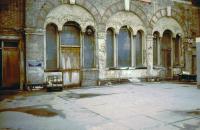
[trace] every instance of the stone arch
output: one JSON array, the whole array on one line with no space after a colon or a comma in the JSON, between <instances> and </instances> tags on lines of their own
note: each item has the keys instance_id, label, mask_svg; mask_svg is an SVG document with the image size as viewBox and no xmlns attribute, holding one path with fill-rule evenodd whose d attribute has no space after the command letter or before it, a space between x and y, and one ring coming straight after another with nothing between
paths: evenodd
<instances>
[{"instance_id":1,"label":"stone arch","mask_svg":"<svg viewBox=\"0 0 200 130\"><path fill-rule=\"evenodd\" d=\"M45 29L46 29L48 25L52 25L56 27L58 30L58 27L56 23L55 22L51 22L45 25Z\"/></svg>"},{"instance_id":2,"label":"stone arch","mask_svg":"<svg viewBox=\"0 0 200 130\"><path fill-rule=\"evenodd\" d=\"M49 2L45 2L41 8L38 14L37 19L37 25L35 26L42 28L44 27L45 21L47 16L50 12L52 10L58 6L52 3L53 2L47 1ZM100 21L101 17L100 13L99 12L94 5L93 6L90 2L81 0L76 0L76 4L74 4L83 8L89 12L93 17L95 21ZM65 5L67 5L66 3Z\"/></svg>"},{"instance_id":3,"label":"stone arch","mask_svg":"<svg viewBox=\"0 0 200 130\"><path fill-rule=\"evenodd\" d=\"M156 23L156 25L154 25L152 35L153 33L153 32L158 31L160 34L162 36L165 30L170 30L172 32L172 36L174 37L178 34L182 34L183 36L183 30L180 24L174 19L170 17L163 17L159 19Z\"/></svg>"},{"instance_id":4,"label":"stone arch","mask_svg":"<svg viewBox=\"0 0 200 130\"><path fill-rule=\"evenodd\" d=\"M116 32L115 28L111 26L110 26L106 28L105 32L109 29L111 29L113 32L114 34Z\"/></svg>"},{"instance_id":5,"label":"stone arch","mask_svg":"<svg viewBox=\"0 0 200 130\"><path fill-rule=\"evenodd\" d=\"M154 38L154 34L158 36L158 37L162 37L161 36L160 32L156 31L153 31L152 35L153 33L153 36Z\"/></svg>"},{"instance_id":6,"label":"stone arch","mask_svg":"<svg viewBox=\"0 0 200 130\"><path fill-rule=\"evenodd\" d=\"M88 11L81 7L77 5L74 5L72 6L68 4L64 4L57 7L50 11L46 17L44 25L49 24L47 23L53 22L57 24L59 30L61 31L64 24L69 21L73 21L77 22L80 26L82 31L84 32L87 26L92 25L90 26L96 27L95 20L94 18ZM80 13L81 12L83 13Z\"/></svg>"},{"instance_id":7,"label":"stone arch","mask_svg":"<svg viewBox=\"0 0 200 130\"><path fill-rule=\"evenodd\" d=\"M43 28L45 20L47 15L50 11L51 10L56 7L56 5L49 1L47 2L45 2L40 9L37 17L37 25L36 26L40 28ZM54 21L51 22L54 23L57 25L58 24ZM46 28L46 25L45 26Z\"/></svg>"},{"instance_id":8,"label":"stone arch","mask_svg":"<svg viewBox=\"0 0 200 130\"><path fill-rule=\"evenodd\" d=\"M117 13L123 11L125 11L124 2L123 0L122 0L118 2L117 2L109 7L107 9L104 13L102 17L102 21L103 23L107 23L107 22L109 19L111 17ZM136 5L134 1L131 1L130 4L130 8L129 12L130 12L138 16L144 24L144 26L148 27L149 23L148 24L148 19L144 11L143 12L143 7L138 5Z\"/></svg>"},{"instance_id":9,"label":"stone arch","mask_svg":"<svg viewBox=\"0 0 200 130\"><path fill-rule=\"evenodd\" d=\"M108 27L112 27L114 28L116 33L118 34L120 29L122 26L126 26L130 29L131 29L132 34L135 35L136 35L136 34L138 30L143 30L146 34L146 28L142 20L135 14L131 12L120 11L114 14L107 20L106 25L106 30ZM126 18L128 17L129 19Z\"/></svg>"},{"instance_id":10,"label":"stone arch","mask_svg":"<svg viewBox=\"0 0 200 130\"><path fill-rule=\"evenodd\" d=\"M88 1L86 0L76 0L76 4L82 7L83 7L91 13L95 20L96 21L100 21L101 20L101 16L100 13L97 8Z\"/></svg>"},{"instance_id":11,"label":"stone arch","mask_svg":"<svg viewBox=\"0 0 200 130\"><path fill-rule=\"evenodd\" d=\"M96 32L96 28L94 26L90 25L89 25L84 28L84 32L86 32L87 29L91 29L93 32L94 34Z\"/></svg>"},{"instance_id":12,"label":"stone arch","mask_svg":"<svg viewBox=\"0 0 200 130\"><path fill-rule=\"evenodd\" d=\"M167 16L167 8L163 8L165 9L161 9L156 12L153 16L150 21L150 25L152 29L152 35L154 31L159 31L154 29L154 28L158 21L163 18L167 18L173 20L176 25L178 24L179 26L182 30L182 32L176 32L178 33L182 33L180 34L185 35L185 32L187 32L187 29L185 25L185 21L183 20L182 19L180 15L176 11L172 9L172 11L171 16ZM174 37L176 34L173 29L167 28L170 29L174 34L173 33ZM159 32L160 34L161 35L162 35L164 31ZM166 27L165 31L167 29Z\"/></svg>"}]
</instances>

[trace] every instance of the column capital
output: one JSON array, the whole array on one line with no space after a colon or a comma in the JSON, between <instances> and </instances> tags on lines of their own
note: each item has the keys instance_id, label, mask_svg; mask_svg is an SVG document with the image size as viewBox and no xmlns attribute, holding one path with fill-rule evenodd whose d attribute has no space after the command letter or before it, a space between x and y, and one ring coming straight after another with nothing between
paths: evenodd
<instances>
[{"instance_id":1,"label":"column capital","mask_svg":"<svg viewBox=\"0 0 200 130\"><path fill-rule=\"evenodd\" d=\"M130 9L130 0L124 0L124 3L125 11L129 11Z\"/></svg>"},{"instance_id":2,"label":"column capital","mask_svg":"<svg viewBox=\"0 0 200 130\"><path fill-rule=\"evenodd\" d=\"M70 4L75 4L75 0L70 0Z\"/></svg>"},{"instance_id":3,"label":"column capital","mask_svg":"<svg viewBox=\"0 0 200 130\"><path fill-rule=\"evenodd\" d=\"M147 37L147 40L153 40L154 36L149 34L145 37Z\"/></svg>"},{"instance_id":4,"label":"column capital","mask_svg":"<svg viewBox=\"0 0 200 130\"><path fill-rule=\"evenodd\" d=\"M200 43L200 37L197 37L196 40L197 43Z\"/></svg>"},{"instance_id":5,"label":"column capital","mask_svg":"<svg viewBox=\"0 0 200 130\"><path fill-rule=\"evenodd\" d=\"M45 30L41 28L25 28L25 33L26 35L31 34L40 35L44 35L46 31L47 30Z\"/></svg>"},{"instance_id":6,"label":"column capital","mask_svg":"<svg viewBox=\"0 0 200 130\"><path fill-rule=\"evenodd\" d=\"M106 33L104 32L97 32L97 37L100 39L105 39L106 35Z\"/></svg>"}]
</instances>

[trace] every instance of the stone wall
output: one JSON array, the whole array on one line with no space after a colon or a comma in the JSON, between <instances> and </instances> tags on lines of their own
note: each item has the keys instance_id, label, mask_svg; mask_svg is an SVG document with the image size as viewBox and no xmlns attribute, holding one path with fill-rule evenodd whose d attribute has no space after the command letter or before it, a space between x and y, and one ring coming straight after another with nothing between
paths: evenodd
<instances>
[{"instance_id":1,"label":"stone wall","mask_svg":"<svg viewBox=\"0 0 200 130\"><path fill-rule=\"evenodd\" d=\"M0 5L0 16L1 20L0 21L0 34L6 34L4 33L11 34L16 34L16 30L17 31L23 30L24 26L24 0L19 0L12 2L14 1L8 0L1 0Z\"/></svg>"},{"instance_id":2,"label":"stone wall","mask_svg":"<svg viewBox=\"0 0 200 130\"><path fill-rule=\"evenodd\" d=\"M33 60L41 61L44 65L45 59L45 28L48 23L55 23L60 31L65 22L70 21L74 21L81 25L81 32L84 32L86 27L90 25L95 28L97 49L96 58L96 71L92 74L97 75L95 79L88 79L88 73L84 73L87 77L82 77L82 79L93 80L97 80L113 78L130 78L141 77L151 75L159 75L159 70L153 70L153 47L152 40L154 31L159 31L161 38L163 32L168 29L172 31L174 37L179 33L183 39L184 47L187 47L188 41L187 37L193 37L198 34L199 30L197 26L199 23L197 7L192 7L191 2L175 2L167 0L156 0L151 2L147 2L136 0L129 0L129 10L125 9L125 4L124 0L75 0L75 5L72 1L71 5L69 0L30 0L26 2L26 10L27 50L27 57L26 61ZM144 34L144 45L143 50L144 64L147 69L141 70L127 69L129 70L120 70L119 68L115 70L110 70L106 68L106 33L106 29L110 27L114 28L115 33L117 34L120 28L125 25L128 26L132 31L132 35L136 34L138 30L143 30ZM37 81L36 77L38 78L42 76L44 72L44 67L39 68L41 69L30 71L27 67L27 77L35 77L29 79ZM190 59L182 58L182 62L186 64L184 67L190 66ZM185 56L189 55L187 51L185 51ZM40 34L38 35L38 30ZM183 49L187 50L187 48Z\"/></svg>"},{"instance_id":3,"label":"stone wall","mask_svg":"<svg viewBox=\"0 0 200 130\"><path fill-rule=\"evenodd\" d=\"M31 30L26 30L26 67L27 81L26 81L28 84L33 83L43 83L45 79L44 78L44 36L43 32L38 31L34 30L34 32L29 31ZM40 65L37 65L38 64Z\"/></svg>"}]
</instances>

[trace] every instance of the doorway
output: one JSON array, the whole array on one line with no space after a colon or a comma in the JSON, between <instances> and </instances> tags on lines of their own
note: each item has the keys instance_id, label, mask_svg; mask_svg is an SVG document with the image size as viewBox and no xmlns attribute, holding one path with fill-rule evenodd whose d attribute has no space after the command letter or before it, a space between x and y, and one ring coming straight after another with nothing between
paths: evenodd
<instances>
[{"instance_id":1,"label":"doorway","mask_svg":"<svg viewBox=\"0 0 200 130\"><path fill-rule=\"evenodd\" d=\"M164 62L163 60L164 63L163 64L166 70L165 74L166 78L170 78L172 75L171 61L171 49L163 49L163 56Z\"/></svg>"},{"instance_id":2,"label":"doorway","mask_svg":"<svg viewBox=\"0 0 200 130\"><path fill-rule=\"evenodd\" d=\"M172 78L172 32L168 30L167 30L165 31L164 31L162 39L161 48L161 56L160 58L161 64L165 69L165 78L169 79Z\"/></svg>"},{"instance_id":3,"label":"doorway","mask_svg":"<svg viewBox=\"0 0 200 130\"><path fill-rule=\"evenodd\" d=\"M19 60L20 62L19 54L18 41L1 41L0 44L1 44L0 47L0 85L2 89L18 89L20 85L20 69Z\"/></svg>"}]
</instances>

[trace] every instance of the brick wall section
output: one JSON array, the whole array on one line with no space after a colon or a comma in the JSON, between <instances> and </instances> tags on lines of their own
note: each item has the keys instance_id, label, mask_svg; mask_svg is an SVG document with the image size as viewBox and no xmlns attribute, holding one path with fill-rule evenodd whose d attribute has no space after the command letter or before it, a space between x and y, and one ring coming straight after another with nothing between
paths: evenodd
<instances>
[{"instance_id":1,"label":"brick wall section","mask_svg":"<svg viewBox=\"0 0 200 130\"><path fill-rule=\"evenodd\" d=\"M3 33L15 33L17 29L18 30L23 29L24 25L24 0L1 0L0 3L0 19L1 17L0 24L0 31L1 35Z\"/></svg>"}]
</instances>

